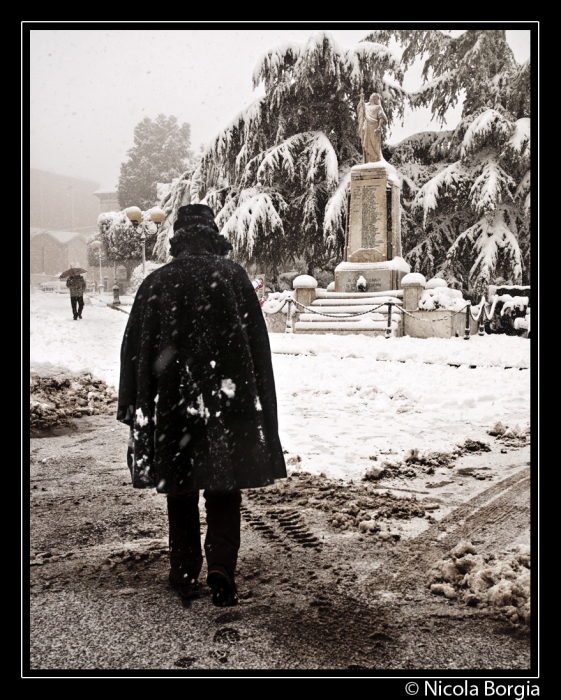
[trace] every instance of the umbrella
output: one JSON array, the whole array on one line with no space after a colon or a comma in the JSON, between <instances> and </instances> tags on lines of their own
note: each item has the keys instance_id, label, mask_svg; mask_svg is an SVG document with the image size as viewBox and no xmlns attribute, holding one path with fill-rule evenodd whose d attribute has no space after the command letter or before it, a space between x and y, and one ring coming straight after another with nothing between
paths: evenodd
<instances>
[{"instance_id":1,"label":"umbrella","mask_svg":"<svg viewBox=\"0 0 561 700\"><path fill-rule=\"evenodd\" d=\"M76 276L87 272L88 271L79 267L73 267L61 273L60 278L60 279L64 279L72 276Z\"/></svg>"}]
</instances>

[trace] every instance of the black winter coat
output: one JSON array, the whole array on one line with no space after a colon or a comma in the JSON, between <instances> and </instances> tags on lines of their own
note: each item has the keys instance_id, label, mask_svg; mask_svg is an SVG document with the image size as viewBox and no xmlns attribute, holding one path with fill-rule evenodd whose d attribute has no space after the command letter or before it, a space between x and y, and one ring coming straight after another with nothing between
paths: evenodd
<instances>
[{"instance_id":1,"label":"black winter coat","mask_svg":"<svg viewBox=\"0 0 561 700\"><path fill-rule=\"evenodd\" d=\"M205 488L219 491L265 486L287 474L278 434L276 395L268 334L257 296L244 269L231 260L206 252L205 247L195 243L168 264L151 273L142 283L136 295L122 343L118 419L131 426L132 458L130 462L133 486L140 488L153 487L163 494Z\"/></svg>"},{"instance_id":2,"label":"black winter coat","mask_svg":"<svg viewBox=\"0 0 561 700\"><path fill-rule=\"evenodd\" d=\"M69 288L71 297L82 297L86 288L86 282L83 277L79 276L69 277L66 282L67 289Z\"/></svg>"}]
</instances>

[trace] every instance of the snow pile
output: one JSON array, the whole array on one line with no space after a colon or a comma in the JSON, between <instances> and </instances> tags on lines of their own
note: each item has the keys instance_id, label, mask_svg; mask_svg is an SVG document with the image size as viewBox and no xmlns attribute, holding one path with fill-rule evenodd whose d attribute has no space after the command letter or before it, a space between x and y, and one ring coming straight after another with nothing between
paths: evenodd
<instances>
[{"instance_id":1,"label":"snow pile","mask_svg":"<svg viewBox=\"0 0 561 700\"><path fill-rule=\"evenodd\" d=\"M454 311L460 311L466 306L466 302L463 298L462 291L453 289L443 286L433 286L429 288L427 282L427 288L422 292L418 307L421 310L433 310L444 309ZM446 284L443 279L444 285Z\"/></svg>"},{"instance_id":2,"label":"snow pile","mask_svg":"<svg viewBox=\"0 0 561 700\"><path fill-rule=\"evenodd\" d=\"M508 422L505 426L501 421L497 421L491 429L488 430L488 434L495 437L495 439L511 446L521 447L530 442L530 425L523 429L518 423L509 427Z\"/></svg>"},{"instance_id":3,"label":"snow pile","mask_svg":"<svg viewBox=\"0 0 561 700\"><path fill-rule=\"evenodd\" d=\"M317 280L313 277L309 275L300 275L293 279L293 288L295 289L299 288L314 289L318 286Z\"/></svg>"},{"instance_id":4,"label":"snow pile","mask_svg":"<svg viewBox=\"0 0 561 700\"><path fill-rule=\"evenodd\" d=\"M404 287L410 285L420 285L424 287L426 286L426 280L423 274L417 273L408 273L402 278L401 282L401 286Z\"/></svg>"},{"instance_id":5,"label":"snow pile","mask_svg":"<svg viewBox=\"0 0 561 700\"><path fill-rule=\"evenodd\" d=\"M57 425L67 424L70 418L75 418L84 415L97 415L101 413L115 413L118 395L101 380L95 379L89 374L78 376L71 373L57 373L53 376L44 376L37 372L31 372L30 377L30 420L31 428L45 429Z\"/></svg>"},{"instance_id":6,"label":"snow pile","mask_svg":"<svg viewBox=\"0 0 561 700\"><path fill-rule=\"evenodd\" d=\"M393 452L379 461L377 455L373 455L368 458L376 462L376 464L368 468L363 477L367 481L379 480L385 477L416 478L420 472L430 475L434 474L436 468L452 468L458 458L464 454L486 452L491 450L488 444L480 441L467 438L463 443L457 445L450 450L446 451L430 449L411 448L405 451L401 456Z\"/></svg>"},{"instance_id":7,"label":"snow pile","mask_svg":"<svg viewBox=\"0 0 561 700\"><path fill-rule=\"evenodd\" d=\"M282 313L287 314L289 304L285 302L289 299L293 299L294 293L288 290L283 292L277 292L269 293L267 299L263 305L262 308L265 313L272 314L282 311ZM292 313L294 313L294 305L292 305Z\"/></svg>"},{"instance_id":8,"label":"snow pile","mask_svg":"<svg viewBox=\"0 0 561 700\"><path fill-rule=\"evenodd\" d=\"M356 285L357 291L362 292L366 291L367 283L365 278L361 275L358 279L356 283Z\"/></svg>"},{"instance_id":9,"label":"snow pile","mask_svg":"<svg viewBox=\"0 0 561 700\"><path fill-rule=\"evenodd\" d=\"M525 317L521 317L515 318L514 323L514 328L517 330L523 330L530 331L530 308L526 309L526 313Z\"/></svg>"},{"instance_id":10,"label":"snow pile","mask_svg":"<svg viewBox=\"0 0 561 700\"><path fill-rule=\"evenodd\" d=\"M408 519L425 516L425 511L421 503L417 502L414 494L410 497L398 496L391 493L382 492L349 501L335 510L329 524L340 531L349 530L357 530L364 534L375 535L382 540L399 539L399 534L387 532L382 532L384 522L393 519Z\"/></svg>"},{"instance_id":11,"label":"snow pile","mask_svg":"<svg viewBox=\"0 0 561 700\"><path fill-rule=\"evenodd\" d=\"M330 525L340 531L358 532L377 536L373 539L396 541L401 535L388 530L394 520L409 520L416 517L425 517L425 510L422 503L416 500L416 496L400 496L390 492L375 490L363 482L353 483L344 485L343 481L330 478L324 473L317 475L304 471L292 473L287 479L263 489L257 489L247 495L253 498L266 500L268 506L280 505L284 507L290 502L292 506L308 506L324 512ZM287 459L288 464L301 462L299 455L295 455Z\"/></svg>"},{"instance_id":12,"label":"snow pile","mask_svg":"<svg viewBox=\"0 0 561 700\"><path fill-rule=\"evenodd\" d=\"M439 287L448 287L448 285L447 281L442 278L434 277L433 278L428 281L427 281L425 289L433 289Z\"/></svg>"},{"instance_id":13,"label":"snow pile","mask_svg":"<svg viewBox=\"0 0 561 700\"><path fill-rule=\"evenodd\" d=\"M498 301L503 301L503 306L501 310L501 316L506 312L511 312L514 310L521 311L525 310L529 303L529 298L526 296L512 296L508 294L503 294L498 297Z\"/></svg>"},{"instance_id":14,"label":"snow pile","mask_svg":"<svg viewBox=\"0 0 561 700\"><path fill-rule=\"evenodd\" d=\"M435 564L431 571L430 589L433 593L445 596L450 599L457 599L469 605L487 609L491 612L507 617L512 623L529 625L530 621L530 547L520 544L513 553L504 553L498 557L493 554L478 554L471 541L462 540L446 557Z\"/></svg>"}]
</instances>

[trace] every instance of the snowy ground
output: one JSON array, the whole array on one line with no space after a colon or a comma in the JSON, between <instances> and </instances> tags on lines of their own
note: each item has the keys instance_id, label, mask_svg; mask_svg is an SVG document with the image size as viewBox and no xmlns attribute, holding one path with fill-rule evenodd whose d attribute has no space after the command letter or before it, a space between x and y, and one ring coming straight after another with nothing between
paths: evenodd
<instances>
[{"instance_id":1,"label":"snowy ground","mask_svg":"<svg viewBox=\"0 0 561 700\"><path fill-rule=\"evenodd\" d=\"M30 524L31 620L30 663L32 669L106 669L109 674L125 669L198 669L203 673L233 669L326 669L352 673L354 669L410 669L440 670L477 669L485 677L499 669L530 669L528 566L518 561L528 553L530 526L530 446L527 439L498 439L486 433L495 422L527 428L530 402L530 341L519 337L489 336L444 340L271 334L281 434L290 476L266 488L244 491L242 510L242 542L237 573L240 601L237 610L218 615L203 584L200 598L188 607L167 584L169 571L165 498L151 490L131 489L125 454L128 429L110 415L98 414L77 418L75 427L42 437L31 434ZM59 370L89 373L117 387L120 344L128 316L105 305L111 298L95 297L85 306L82 320L73 321L68 296L31 291L31 369L53 375ZM490 443L490 450L468 451L432 466L411 460L401 469L389 467L381 480L360 480L367 470L400 459L410 447L422 452L447 451L468 438ZM467 588L462 575L472 565Z\"/></svg>"},{"instance_id":2,"label":"snowy ground","mask_svg":"<svg viewBox=\"0 0 561 700\"><path fill-rule=\"evenodd\" d=\"M359 336L323 336L270 334L278 395L280 434L290 468L345 479L360 478L372 463L369 457L394 453L397 458L410 449L447 451L468 438L489 440L486 431L499 420L506 425L527 428L530 417L530 341L521 337L498 335L481 337L441 339L386 338ZM128 314L108 308L98 297L84 307L83 320L73 321L69 297L31 290L31 312L30 369L48 372L53 367L92 374L116 388L118 383L120 346Z\"/></svg>"}]
</instances>

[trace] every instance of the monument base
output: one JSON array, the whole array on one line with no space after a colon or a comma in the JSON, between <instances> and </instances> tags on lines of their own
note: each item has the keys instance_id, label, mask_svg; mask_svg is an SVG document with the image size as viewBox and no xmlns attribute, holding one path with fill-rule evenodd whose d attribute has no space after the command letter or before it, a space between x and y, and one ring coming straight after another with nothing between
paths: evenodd
<instances>
[{"instance_id":1,"label":"monument base","mask_svg":"<svg viewBox=\"0 0 561 700\"><path fill-rule=\"evenodd\" d=\"M400 257L396 257L389 261L379 262L342 262L335 269L335 292L352 293L357 293L357 281L362 276L366 281L366 292L376 292L400 289L400 283L403 276L410 273L410 266Z\"/></svg>"}]
</instances>

